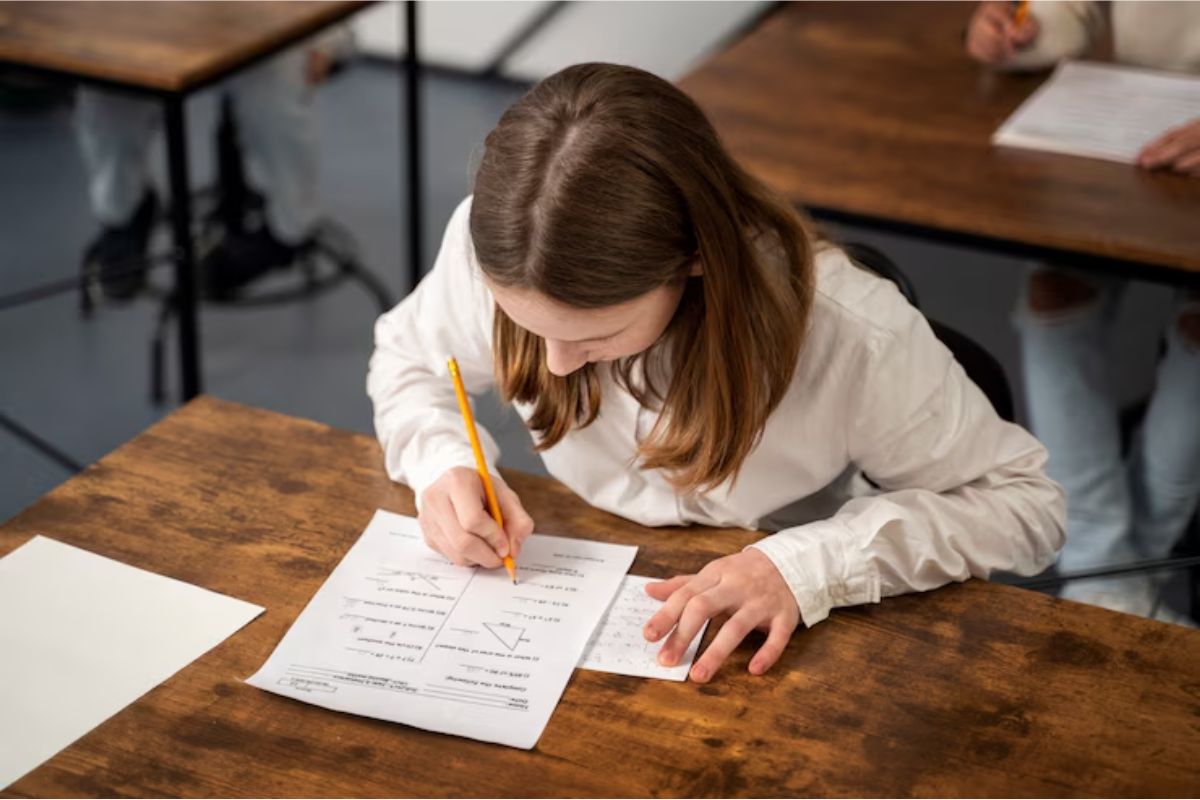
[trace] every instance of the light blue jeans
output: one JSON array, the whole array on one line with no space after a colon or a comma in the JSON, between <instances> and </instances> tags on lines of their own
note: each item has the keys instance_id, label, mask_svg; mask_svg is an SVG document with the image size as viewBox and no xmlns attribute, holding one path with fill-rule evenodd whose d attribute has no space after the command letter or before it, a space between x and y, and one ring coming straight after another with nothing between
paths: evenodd
<instances>
[{"instance_id":1,"label":"light blue jeans","mask_svg":"<svg viewBox=\"0 0 1200 800\"><path fill-rule=\"evenodd\" d=\"M1016 316L1023 350L1023 370L1032 429L1049 450L1048 474L1066 489L1068 504L1067 542L1059 561L1060 571L1069 572L1141 559L1165 557L1186 528L1200 500L1200 344L1182 335L1179 323L1182 315L1200 310L1196 297L1180 291L1165 332L1166 351L1157 368L1156 383L1141 430L1135 436L1128 459L1122 456L1109 350L1117 308L1126 285L1119 279L1070 272L1071 276L1091 286L1096 295L1082 304L1051 313L1031 309L1029 279Z\"/></svg>"},{"instance_id":2,"label":"light blue jeans","mask_svg":"<svg viewBox=\"0 0 1200 800\"><path fill-rule=\"evenodd\" d=\"M226 80L221 88L231 94L251 183L266 196L266 220L273 235L292 245L304 239L316 219L317 148L311 103L312 90L305 80L305 46L301 44ZM75 115L77 133L88 175L89 195L94 214L104 225L117 226L129 222L150 182L146 152L162 116L162 103L114 90L83 87L78 92Z\"/></svg>"}]
</instances>

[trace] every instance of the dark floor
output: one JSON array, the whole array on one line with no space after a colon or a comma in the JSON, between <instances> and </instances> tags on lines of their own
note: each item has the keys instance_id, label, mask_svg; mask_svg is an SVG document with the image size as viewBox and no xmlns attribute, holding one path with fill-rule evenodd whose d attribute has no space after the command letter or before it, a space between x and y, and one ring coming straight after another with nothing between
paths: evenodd
<instances>
[{"instance_id":1,"label":"dark floor","mask_svg":"<svg viewBox=\"0 0 1200 800\"><path fill-rule=\"evenodd\" d=\"M160 406L149 400L149 341L157 305L148 300L101 308L89 319L80 318L76 296L69 293L0 313L0 409L81 462L92 462L174 408L174 400ZM363 386L376 308L360 288L348 285L312 300L259 311L205 308L201 317L205 390L212 394L365 432L371 431L370 407ZM322 132L322 197L326 210L352 232L368 265L400 296L406 255L401 165L401 80L392 68L369 61L344 70L319 92L317 106ZM19 111L0 105L0 296L77 273L82 248L97 230L86 205L83 174L72 131L70 109L62 104L48 109ZM1023 265L1015 260L843 228L836 235L882 246L914 280L926 313L974 337L1001 360L1020 399L1017 344L1008 318ZM520 94L520 86L435 74L425 84L426 258L429 262L452 208L469 191L471 156L504 108ZM1134 400L1151 386L1155 346L1169 291L1141 284L1129 294L1116 358L1119 391L1125 400ZM67 470L0 430L0 520L4 520L68 477ZM188 104L193 179L198 185L211 180L211 135L215 91L208 91ZM520 423L485 400L480 415L502 442L508 466L540 470ZM150 156L162 163L161 145Z\"/></svg>"}]
</instances>

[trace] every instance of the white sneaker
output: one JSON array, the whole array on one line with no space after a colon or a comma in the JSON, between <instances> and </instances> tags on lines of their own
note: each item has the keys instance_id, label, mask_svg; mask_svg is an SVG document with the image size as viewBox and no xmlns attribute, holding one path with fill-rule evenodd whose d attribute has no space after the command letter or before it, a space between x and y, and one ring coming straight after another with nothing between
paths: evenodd
<instances>
[{"instance_id":1,"label":"white sneaker","mask_svg":"<svg viewBox=\"0 0 1200 800\"><path fill-rule=\"evenodd\" d=\"M1159 601L1160 587L1157 581L1145 574L1139 575L1072 581L1065 585L1059 596L1066 599L1195 629L1200 627L1187 616L1176 612Z\"/></svg>"}]
</instances>

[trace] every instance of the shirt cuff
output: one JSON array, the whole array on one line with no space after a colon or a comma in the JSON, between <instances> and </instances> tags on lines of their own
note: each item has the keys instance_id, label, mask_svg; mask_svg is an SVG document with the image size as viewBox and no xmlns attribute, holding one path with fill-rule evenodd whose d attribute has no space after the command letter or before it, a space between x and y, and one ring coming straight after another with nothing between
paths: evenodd
<instances>
[{"instance_id":1,"label":"shirt cuff","mask_svg":"<svg viewBox=\"0 0 1200 800\"><path fill-rule=\"evenodd\" d=\"M409 441L403 448L385 448L385 464L388 474L392 479L409 487L414 493L418 510L422 492L448 470L459 466L476 470L476 462L473 450L467 443L454 436L440 436L422 432ZM490 471L495 473L494 460L485 446L485 456Z\"/></svg>"},{"instance_id":2,"label":"shirt cuff","mask_svg":"<svg viewBox=\"0 0 1200 800\"><path fill-rule=\"evenodd\" d=\"M878 574L854 547L852 531L835 518L783 530L752 545L769 558L787 583L797 603L802 621L808 628L827 618L832 608L880 601L880 582Z\"/></svg>"},{"instance_id":3,"label":"shirt cuff","mask_svg":"<svg viewBox=\"0 0 1200 800\"><path fill-rule=\"evenodd\" d=\"M405 472L408 477L408 486L413 490L418 513L421 509L421 494L426 488L437 480L447 471L456 467L461 467L476 471L477 467L474 455L470 448L463 450L455 448L443 451L430 458L423 459L419 466ZM494 474L495 468L489 465L489 471Z\"/></svg>"}]
</instances>

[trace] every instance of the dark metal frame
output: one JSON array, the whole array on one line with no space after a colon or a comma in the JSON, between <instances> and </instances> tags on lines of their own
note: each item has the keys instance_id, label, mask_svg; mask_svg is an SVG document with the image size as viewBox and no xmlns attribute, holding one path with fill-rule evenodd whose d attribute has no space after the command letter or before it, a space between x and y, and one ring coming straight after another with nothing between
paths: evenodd
<instances>
[{"instance_id":1,"label":"dark metal frame","mask_svg":"<svg viewBox=\"0 0 1200 800\"><path fill-rule=\"evenodd\" d=\"M0 427L40 452L72 474L84 470L84 465L80 463L47 441L6 414L0 411Z\"/></svg>"},{"instance_id":2,"label":"dark metal frame","mask_svg":"<svg viewBox=\"0 0 1200 800\"><path fill-rule=\"evenodd\" d=\"M408 126L406 155L407 175L409 180L408 195L409 216L408 221L409 241L408 286L415 290L424 263L422 242L423 222L423 177L420 158L422 148L420 116L421 111L420 80L420 65L418 55L418 12L416 0L406 0L405 5L405 57L406 115Z\"/></svg>"},{"instance_id":3,"label":"dark metal frame","mask_svg":"<svg viewBox=\"0 0 1200 800\"><path fill-rule=\"evenodd\" d=\"M1127 279L1191 288L1200 288L1200 272L1192 272L1164 265L1061 249L978 234L962 232L826 207L800 205L801 209L818 221L852 226L919 239L923 241L966 248L1009 257L1042 260L1062 266L1075 266L1093 271L1099 270Z\"/></svg>"}]
</instances>

